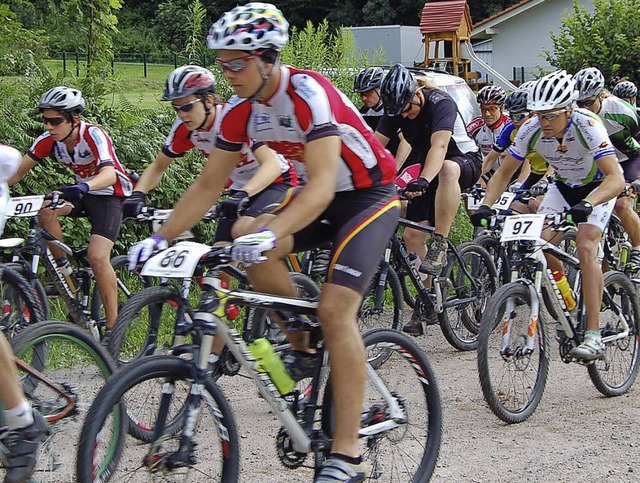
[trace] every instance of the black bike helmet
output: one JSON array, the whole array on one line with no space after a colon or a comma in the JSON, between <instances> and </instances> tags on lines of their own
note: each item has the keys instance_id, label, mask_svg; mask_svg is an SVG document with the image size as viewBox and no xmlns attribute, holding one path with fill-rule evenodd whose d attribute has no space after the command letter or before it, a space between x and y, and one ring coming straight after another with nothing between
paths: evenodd
<instances>
[{"instance_id":1,"label":"black bike helmet","mask_svg":"<svg viewBox=\"0 0 640 483\"><path fill-rule=\"evenodd\" d=\"M415 79L409 71L401 64L396 64L391 69L382 82L381 87L381 97L385 111L390 116L396 116L401 113L406 105L413 99L417 86Z\"/></svg>"},{"instance_id":2,"label":"black bike helmet","mask_svg":"<svg viewBox=\"0 0 640 483\"><path fill-rule=\"evenodd\" d=\"M354 92L361 93L380 88L384 77L384 73L382 67L369 67L360 71L355 78L354 83Z\"/></svg>"}]
</instances>

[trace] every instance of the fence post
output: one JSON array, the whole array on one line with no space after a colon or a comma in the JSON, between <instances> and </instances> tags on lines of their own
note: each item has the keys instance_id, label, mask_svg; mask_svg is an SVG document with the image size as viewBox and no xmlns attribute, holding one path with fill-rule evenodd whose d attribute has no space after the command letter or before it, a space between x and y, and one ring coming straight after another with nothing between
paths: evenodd
<instances>
[{"instance_id":1,"label":"fence post","mask_svg":"<svg viewBox=\"0 0 640 483\"><path fill-rule=\"evenodd\" d=\"M112 75L115 75L115 71L114 66L115 62L114 60L114 56L112 56L111 59L111 67Z\"/></svg>"},{"instance_id":2,"label":"fence post","mask_svg":"<svg viewBox=\"0 0 640 483\"><path fill-rule=\"evenodd\" d=\"M78 77L80 76L79 65L79 54L77 50L76 50L75 54L76 68L76 77Z\"/></svg>"},{"instance_id":3,"label":"fence post","mask_svg":"<svg viewBox=\"0 0 640 483\"><path fill-rule=\"evenodd\" d=\"M143 54L144 73L144 75L145 79L147 76L147 54L145 51Z\"/></svg>"},{"instance_id":4,"label":"fence post","mask_svg":"<svg viewBox=\"0 0 640 483\"><path fill-rule=\"evenodd\" d=\"M65 74L67 69L66 66L66 51L63 51L62 54L63 68L63 72L65 72Z\"/></svg>"},{"instance_id":5,"label":"fence post","mask_svg":"<svg viewBox=\"0 0 640 483\"><path fill-rule=\"evenodd\" d=\"M174 68L177 69L178 65L178 54L176 53L174 53Z\"/></svg>"},{"instance_id":6,"label":"fence post","mask_svg":"<svg viewBox=\"0 0 640 483\"><path fill-rule=\"evenodd\" d=\"M524 66L521 66L521 78L523 84L525 81L525 73Z\"/></svg>"}]
</instances>

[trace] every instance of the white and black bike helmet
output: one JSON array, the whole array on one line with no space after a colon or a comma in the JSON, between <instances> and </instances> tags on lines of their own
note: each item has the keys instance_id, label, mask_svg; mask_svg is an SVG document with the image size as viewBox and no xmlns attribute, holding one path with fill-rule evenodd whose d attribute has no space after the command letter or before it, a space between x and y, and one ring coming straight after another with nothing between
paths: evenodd
<instances>
[{"instance_id":1,"label":"white and black bike helmet","mask_svg":"<svg viewBox=\"0 0 640 483\"><path fill-rule=\"evenodd\" d=\"M542 111L572 106L578 95L573 78L564 70L559 70L545 76L536 81L529 91L527 108L532 111Z\"/></svg>"},{"instance_id":2,"label":"white and black bike helmet","mask_svg":"<svg viewBox=\"0 0 640 483\"><path fill-rule=\"evenodd\" d=\"M506 93L502 87L496 86L485 86L478 91L477 97L477 101L479 104L490 105L496 105L500 106L504 105L507 97Z\"/></svg>"},{"instance_id":3,"label":"white and black bike helmet","mask_svg":"<svg viewBox=\"0 0 640 483\"><path fill-rule=\"evenodd\" d=\"M619 98L624 99L629 99L637 96L638 89L634 83L630 81L622 81L615 85L613 89L613 95Z\"/></svg>"},{"instance_id":4,"label":"white and black bike helmet","mask_svg":"<svg viewBox=\"0 0 640 483\"><path fill-rule=\"evenodd\" d=\"M354 92L358 93L362 93L380 88L384 77L384 73L382 67L368 67L359 72L354 80Z\"/></svg>"},{"instance_id":5,"label":"white and black bike helmet","mask_svg":"<svg viewBox=\"0 0 640 483\"><path fill-rule=\"evenodd\" d=\"M80 90L63 86L59 86L51 89L42 95L37 107L41 111L45 109L52 109L73 114L80 114L85 109L85 101Z\"/></svg>"},{"instance_id":6,"label":"white and black bike helmet","mask_svg":"<svg viewBox=\"0 0 640 483\"><path fill-rule=\"evenodd\" d=\"M183 98L192 95L200 95L215 94L216 88L216 80L214 74L207 69L199 66L191 65L187 65L179 67L170 73L165 84L162 100L168 101Z\"/></svg>"},{"instance_id":7,"label":"white and black bike helmet","mask_svg":"<svg viewBox=\"0 0 640 483\"><path fill-rule=\"evenodd\" d=\"M574 76L575 86L578 91L578 101L596 97L605 89L605 79L599 69L592 67L579 70Z\"/></svg>"},{"instance_id":8,"label":"white and black bike helmet","mask_svg":"<svg viewBox=\"0 0 640 483\"><path fill-rule=\"evenodd\" d=\"M518 89L507 96L505 104L505 108L511 113L516 113L520 112L527 111L528 95L528 90Z\"/></svg>"}]
</instances>

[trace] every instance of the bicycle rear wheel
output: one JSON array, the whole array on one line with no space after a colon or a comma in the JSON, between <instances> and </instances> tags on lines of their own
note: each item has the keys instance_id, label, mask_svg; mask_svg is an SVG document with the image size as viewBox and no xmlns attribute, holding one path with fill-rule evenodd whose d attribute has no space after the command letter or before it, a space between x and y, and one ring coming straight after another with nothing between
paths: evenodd
<instances>
[{"instance_id":1,"label":"bicycle rear wheel","mask_svg":"<svg viewBox=\"0 0 640 483\"><path fill-rule=\"evenodd\" d=\"M501 287L490 300L482 320L479 336L477 360L480 381L484 397L491 409L497 417L508 423L520 423L532 415L540 401L546 384L549 362L548 345L545 320L531 321L531 294L529 287L519 282L513 282ZM529 329L535 330L534 347L527 346ZM509 330L507 338L506 332L507 326Z\"/></svg>"},{"instance_id":2,"label":"bicycle rear wheel","mask_svg":"<svg viewBox=\"0 0 640 483\"><path fill-rule=\"evenodd\" d=\"M81 483L114 481L118 482L179 481L236 482L238 477L239 457L239 447L238 436L230 407L219 387L209 378L205 379L194 433L186 450L189 456L183 464L172 468L170 462L175 462L180 437L185 437L181 432L167 431L159 435L150 443L143 444L122 432L123 400L129 410L133 409L140 418L139 422L146 425L153 433L160 408L163 393L172 387L174 391L170 401L164 400L168 409L168 421L179 412L187 413L183 409L192 386L193 365L188 361L168 356L152 356L125 367L103 387L91 408L92 417L86 420L81 433L78 447L76 480Z\"/></svg>"},{"instance_id":3,"label":"bicycle rear wheel","mask_svg":"<svg viewBox=\"0 0 640 483\"><path fill-rule=\"evenodd\" d=\"M35 473L38 481L47 482L73 481L75 470L75 462L69 454L69 444L74 445L79 435L82 422L89 411L89 407L104 383L115 370L115 365L104 349L84 330L63 322L46 321L29 327L13 338L11 344L16 357L42 374L43 378L28 372L19 367L19 373L24 392L33 407L42 413L48 421L50 434L39 449ZM50 387L47 382L60 386L60 391Z\"/></svg>"},{"instance_id":4,"label":"bicycle rear wheel","mask_svg":"<svg viewBox=\"0 0 640 483\"><path fill-rule=\"evenodd\" d=\"M398 331L402 320L403 310L403 300L402 287L395 271L391 265L388 265L385 272L386 279L383 288L381 284L382 271L379 268L372 281L368 290L365 294L358 315L358 327L361 333L378 328L390 328Z\"/></svg>"},{"instance_id":5,"label":"bicycle rear wheel","mask_svg":"<svg viewBox=\"0 0 640 483\"><path fill-rule=\"evenodd\" d=\"M603 394L607 396L618 396L627 393L637 377L640 361L640 310L637 293L632 283L625 274L616 271L606 273L604 280L604 297L600 317L601 333L604 338L622 333L624 329L619 318L624 317L629 327L629 333L627 337L605 344L605 354L603 359L595 361L587 366L589 375L596 388Z\"/></svg>"},{"instance_id":6,"label":"bicycle rear wheel","mask_svg":"<svg viewBox=\"0 0 640 483\"><path fill-rule=\"evenodd\" d=\"M26 327L30 325L44 320L44 311L42 306L36 297L36 292L20 274L12 269L5 265L0 265L0 328L5 334L9 340Z\"/></svg>"},{"instance_id":7,"label":"bicycle rear wheel","mask_svg":"<svg viewBox=\"0 0 640 483\"><path fill-rule=\"evenodd\" d=\"M428 482L434 470L440 449L442 425L442 411L440 397L434 374L424 352L408 337L396 331L385 329L376 329L363 335L368 366L368 373L361 417L361 430L371 430L377 423L392 422L389 404L384 392L388 391L399 405L403 416L395 420L395 424L383 431L360 437L362 457L370 463L371 473L365 477L380 482ZM322 409L322 421L323 429L330 437L333 433L333 406L331 385L327 382ZM378 357L382 351L385 357Z\"/></svg>"},{"instance_id":8,"label":"bicycle rear wheel","mask_svg":"<svg viewBox=\"0 0 640 483\"><path fill-rule=\"evenodd\" d=\"M443 296L445 308L440 317L440 326L444 336L454 348L464 351L475 350L478 344L479 323L486 309L488 301L497 288L497 277L496 270L490 255L484 248L469 241L458 246L457 251L461 260L452 255L442 274L447 282L443 289ZM470 277L465 274L463 267L465 267ZM472 280L476 282L477 288L475 290ZM465 299L469 302L455 303Z\"/></svg>"}]
</instances>

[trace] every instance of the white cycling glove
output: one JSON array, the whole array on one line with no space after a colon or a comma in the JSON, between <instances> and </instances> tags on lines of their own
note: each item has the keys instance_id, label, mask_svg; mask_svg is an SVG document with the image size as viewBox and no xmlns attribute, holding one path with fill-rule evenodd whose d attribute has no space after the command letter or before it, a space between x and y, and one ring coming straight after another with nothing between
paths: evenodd
<instances>
[{"instance_id":1,"label":"white cycling glove","mask_svg":"<svg viewBox=\"0 0 640 483\"><path fill-rule=\"evenodd\" d=\"M132 246L129 251L127 256L128 262L128 268L133 271L139 263L145 262L155 253L163 250L168 247L168 241L161 236L157 235L152 235L152 236Z\"/></svg>"},{"instance_id":2,"label":"white cycling glove","mask_svg":"<svg viewBox=\"0 0 640 483\"><path fill-rule=\"evenodd\" d=\"M517 193L520 188L522 183L518 181L515 181L508 187L508 191L512 193Z\"/></svg>"},{"instance_id":3,"label":"white cycling glove","mask_svg":"<svg viewBox=\"0 0 640 483\"><path fill-rule=\"evenodd\" d=\"M232 259L242 262L246 265L263 262L267 259L262 253L276 247L277 243L277 239L274 233L268 229L264 228L257 232L239 237L234 240L232 250Z\"/></svg>"}]
</instances>

